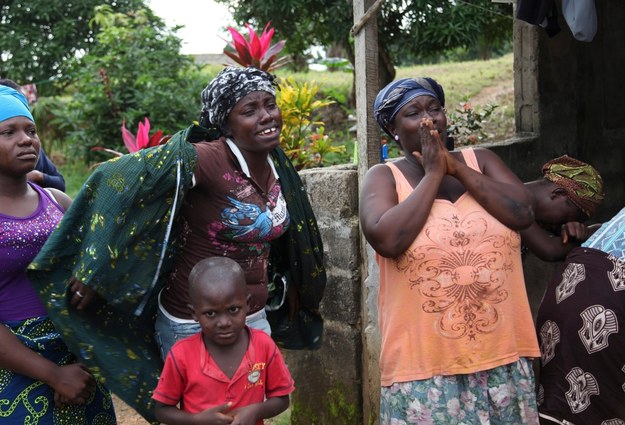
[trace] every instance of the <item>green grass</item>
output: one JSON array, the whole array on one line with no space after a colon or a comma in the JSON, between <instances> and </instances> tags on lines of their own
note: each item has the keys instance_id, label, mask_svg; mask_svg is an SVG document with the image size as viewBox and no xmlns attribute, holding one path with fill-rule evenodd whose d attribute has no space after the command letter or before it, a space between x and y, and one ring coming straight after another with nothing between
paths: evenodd
<instances>
[{"instance_id":1,"label":"green grass","mask_svg":"<svg viewBox=\"0 0 625 425\"><path fill-rule=\"evenodd\" d=\"M446 95L446 104L448 110L457 106L466 98L473 98L486 88L505 82L513 83L513 56L511 53L496 59L485 61L472 61L453 63L444 63L432 65L423 65L397 69L397 78L423 76L432 77L444 88Z\"/></svg>"},{"instance_id":2,"label":"green grass","mask_svg":"<svg viewBox=\"0 0 625 425\"><path fill-rule=\"evenodd\" d=\"M58 164L63 161L55 161L57 167L64 177L66 184L66 193L73 199L75 198L83 184L91 172L91 171L86 163L74 161L66 161L62 164Z\"/></svg>"}]
</instances>

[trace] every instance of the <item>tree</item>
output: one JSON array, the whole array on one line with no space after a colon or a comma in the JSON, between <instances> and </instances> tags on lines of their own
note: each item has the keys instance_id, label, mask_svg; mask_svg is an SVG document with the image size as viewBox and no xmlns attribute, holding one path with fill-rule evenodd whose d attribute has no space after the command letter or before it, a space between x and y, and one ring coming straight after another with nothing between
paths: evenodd
<instances>
[{"instance_id":1,"label":"tree","mask_svg":"<svg viewBox=\"0 0 625 425\"><path fill-rule=\"evenodd\" d=\"M88 51L94 42L98 27L91 27L89 24L94 15L94 7L103 4L109 5L116 11L123 12L135 9L143 4L143 0L84 0L76 1L54 0L4 0L0 7L0 77L10 78L23 84L33 82L38 83L39 92L45 94L53 93L72 79L67 73L66 66L68 62Z\"/></svg>"},{"instance_id":2,"label":"tree","mask_svg":"<svg viewBox=\"0 0 625 425\"><path fill-rule=\"evenodd\" d=\"M121 129L124 120L129 128L137 128L138 123L148 116L154 130L163 130L164 134L172 134L198 118L200 93L205 84L191 57L179 53L181 41L175 34L176 29L169 31L163 21L146 8L127 13L115 13L110 6L98 6L94 21L100 29L89 52L78 60L73 70L76 81L69 89L73 94L66 114L56 119L66 119L65 128L70 127L70 141L78 147L87 149L97 145L118 150L123 145ZM78 154L86 152L77 149Z\"/></svg>"},{"instance_id":3,"label":"tree","mask_svg":"<svg viewBox=\"0 0 625 425\"><path fill-rule=\"evenodd\" d=\"M395 65L405 63L408 58L431 59L450 49L458 47L470 47L480 43L491 45L512 38L512 5L494 3L490 0L387 0L383 5L378 17L380 64L380 85L386 84L395 77ZM280 37L287 37L286 50L297 58L303 56L306 49L313 45L338 45L344 48L350 60L354 64L351 30L353 25L352 2L348 0L215 0L221 3L227 4L235 20L241 24L249 22L258 27L269 20Z\"/></svg>"},{"instance_id":4,"label":"tree","mask_svg":"<svg viewBox=\"0 0 625 425\"><path fill-rule=\"evenodd\" d=\"M241 25L248 22L255 28L262 28L268 21L274 27L279 39L287 38L285 51L291 55L295 67L302 67L306 65L304 53L310 46L315 45L329 46L335 44L348 48L352 52L350 44L350 29L353 24L352 15L352 2L347 0L215 0L227 5L235 21Z\"/></svg>"}]
</instances>

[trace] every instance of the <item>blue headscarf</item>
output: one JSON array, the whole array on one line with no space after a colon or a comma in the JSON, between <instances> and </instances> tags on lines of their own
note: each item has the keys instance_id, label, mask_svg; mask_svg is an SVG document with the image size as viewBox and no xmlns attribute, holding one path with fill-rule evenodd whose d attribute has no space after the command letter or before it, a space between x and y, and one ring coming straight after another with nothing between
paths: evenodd
<instances>
[{"instance_id":1,"label":"blue headscarf","mask_svg":"<svg viewBox=\"0 0 625 425\"><path fill-rule=\"evenodd\" d=\"M0 85L0 122L18 116L23 116L34 122L33 116L30 111L26 97L21 93L9 87Z\"/></svg>"},{"instance_id":2,"label":"blue headscarf","mask_svg":"<svg viewBox=\"0 0 625 425\"><path fill-rule=\"evenodd\" d=\"M445 97L443 88L433 79L428 77L420 77L418 78L406 78L394 81L390 83L380 91L376 97L373 107L373 112L376 120L381 129L391 136L393 136L388 129L388 125L393 122L394 118L401 108L417 96L430 96L436 98L444 108L445 102Z\"/></svg>"}]
</instances>

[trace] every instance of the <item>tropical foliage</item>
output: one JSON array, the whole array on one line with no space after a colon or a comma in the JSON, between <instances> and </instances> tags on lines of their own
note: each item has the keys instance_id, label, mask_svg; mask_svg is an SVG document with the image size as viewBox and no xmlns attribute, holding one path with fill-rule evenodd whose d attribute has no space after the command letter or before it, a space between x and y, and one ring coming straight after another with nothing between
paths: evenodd
<instances>
[{"instance_id":1,"label":"tropical foliage","mask_svg":"<svg viewBox=\"0 0 625 425\"><path fill-rule=\"evenodd\" d=\"M334 146L331 139L325 132L324 122L320 121L315 121L313 117L318 113L320 109L334 103L329 98L317 99L316 96L319 90L319 86L315 81L299 83L292 78L281 79L277 99L283 118L283 126L281 134L281 145L297 169L323 165L323 160L326 155L333 152L344 152L345 146Z\"/></svg>"},{"instance_id":2,"label":"tropical foliage","mask_svg":"<svg viewBox=\"0 0 625 425\"><path fill-rule=\"evenodd\" d=\"M172 134L197 119L199 108L198 96L205 84L191 58L179 54L181 40L172 31L167 30L162 20L156 17L147 8L125 14L114 12L109 6L100 6L92 23L100 28L94 45L88 54L76 62L75 71L77 77L72 98L64 115L59 114L59 119L66 119L65 127L69 129L69 138L74 145L83 149L77 149L75 153L90 155L90 147L97 146L118 150L123 146L119 130L123 122L133 127L146 117L166 134Z\"/></svg>"},{"instance_id":3,"label":"tropical foliage","mask_svg":"<svg viewBox=\"0 0 625 425\"><path fill-rule=\"evenodd\" d=\"M129 131L126 127L125 119L121 128L123 141L129 153L133 153L145 148L152 147L162 144L169 140L170 136L163 137L163 133L161 129L156 131L150 136L149 134L150 130L150 123L148 118L146 117L143 122L139 122L136 136Z\"/></svg>"},{"instance_id":4,"label":"tropical foliage","mask_svg":"<svg viewBox=\"0 0 625 425\"><path fill-rule=\"evenodd\" d=\"M412 64L439 57L452 49L459 47L468 48L476 46L480 52L486 46L492 49L512 40L512 4L494 3L490 0L461 1L457 0L387 0L382 6L377 18L380 58L380 74L382 86L394 78L395 66ZM352 30L353 24L353 2L348 0L215 0L220 3L228 4L235 20L240 23L249 22L253 25L270 20L278 33L289 34L287 50L294 58L293 63L306 66L305 53L311 45L336 46L342 48L350 62L354 64Z\"/></svg>"},{"instance_id":5,"label":"tropical foliage","mask_svg":"<svg viewBox=\"0 0 625 425\"><path fill-rule=\"evenodd\" d=\"M483 127L498 105L494 104L487 104L482 108L474 108L471 102L467 98L461 105L461 107L451 112L448 122L448 135L454 137L455 141L455 146L473 145L483 141L488 137Z\"/></svg>"},{"instance_id":6,"label":"tropical foliage","mask_svg":"<svg viewBox=\"0 0 625 425\"><path fill-rule=\"evenodd\" d=\"M3 0L0 5L0 77L9 78L22 84L37 82L39 94L45 96L58 92L72 81L73 77L68 67L75 57L85 54L95 42L95 35L99 28L89 24L95 13L94 7L98 5L107 5L115 12L127 12L145 4L142 0L86 0L76 1L54 0Z\"/></svg>"}]
</instances>

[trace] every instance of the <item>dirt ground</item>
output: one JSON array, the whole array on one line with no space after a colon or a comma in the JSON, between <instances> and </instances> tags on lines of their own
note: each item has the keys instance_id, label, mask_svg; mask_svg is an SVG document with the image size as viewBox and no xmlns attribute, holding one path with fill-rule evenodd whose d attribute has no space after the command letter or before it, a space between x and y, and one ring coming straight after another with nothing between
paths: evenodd
<instances>
[{"instance_id":1,"label":"dirt ground","mask_svg":"<svg viewBox=\"0 0 625 425\"><path fill-rule=\"evenodd\" d=\"M113 393L113 400L116 412L118 424L121 425L149 425L149 422L144 419L133 409L125 403ZM269 425L281 423L279 418L275 418L274 420L269 419L265 420L265 424Z\"/></svg>"},{"instance_id":2,"label":"dirt ground","mask_svg":"<svg viewBox=\"0 0 625 425\"><path fill-rule=\"evenodd\" d=\"M123 402L123 401L113 394L113 400L119 425L149 425L149 423L144 419L133 409Z\"/></svg>"}]
</instances>

